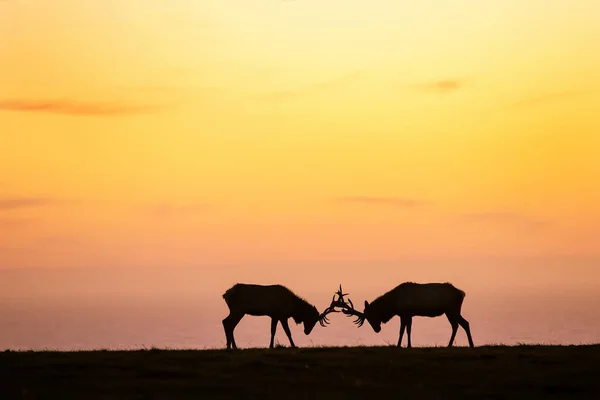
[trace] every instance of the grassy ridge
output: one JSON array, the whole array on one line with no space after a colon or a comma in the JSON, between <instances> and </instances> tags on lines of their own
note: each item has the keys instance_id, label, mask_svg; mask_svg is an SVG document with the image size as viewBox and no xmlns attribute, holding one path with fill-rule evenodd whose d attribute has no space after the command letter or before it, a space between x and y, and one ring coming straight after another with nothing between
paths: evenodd
<instances>
[{"instance_id":1,"label":"grassy ridge","mask_svg":"<svg viewBox=\"0 0 600 400\"><path fill-rule=\"evenodd\" d=\"M600 398L600 345L586 346L535 346L460 348L433 348L357 347L288 349L208 350L161 350L62 352L0 352L0 398L105 399L128 398L151 398L180 399L277 397L282 398L356 398L369 399L378 396L411 399L485 398L489 399L520 398Z\"/></svg>"}]
</instances>

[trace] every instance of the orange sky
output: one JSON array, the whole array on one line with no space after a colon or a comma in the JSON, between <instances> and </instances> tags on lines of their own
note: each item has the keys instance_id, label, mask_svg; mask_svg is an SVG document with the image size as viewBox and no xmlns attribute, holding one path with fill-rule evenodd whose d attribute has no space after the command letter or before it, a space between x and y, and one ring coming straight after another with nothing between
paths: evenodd
<instances>
[{"instance_id":1,"label":"orange sky","mask_svg":"<svg viewBox=\"0 0 600 400\"><path fill-rule=\"evenodd\" d=\"M130 0L0 0L0 268L171 267L195 268L211 281L255 276L271 281L284 278L288 266L332 278L347 265L351 275L395 270L398 281L415 274L409 263L428 264L426 278L450 278L447 265L481 265L491 259L517 264L536 258L535 267L544 268L544 260L564 261L564 272L552 274L557 283L580 265L588 280L600 281L595 262L600 256L600 4L594 0L422 1L418 2L343 0L206 0L202 1ZM244 268L261 268L262 274L246 275Z\"/></svg>"}]
</instances>

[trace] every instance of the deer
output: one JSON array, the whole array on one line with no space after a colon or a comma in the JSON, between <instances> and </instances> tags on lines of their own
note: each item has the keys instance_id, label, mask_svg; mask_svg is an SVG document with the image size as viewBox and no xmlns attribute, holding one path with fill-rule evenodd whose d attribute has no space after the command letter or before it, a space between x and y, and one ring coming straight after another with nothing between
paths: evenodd
<instances>
[{"instance_id":1,"label":"deer","mask_svg":"<svg viewBox=\"0 0 600 400\"><path fill-rule=\"evenodd\" d=\"M422 284L411 282L404 282L369 303L365 299L363 312L356 311L352 302L348 297L348 304L342 298L336 304L342 308L342 312L347 316L356 316L354 322L358 327L362 326L366 319L376 333L381 332L381 323L385 324L396 315L400 317L400 332L397 347L401 347L402 338L406 329L408 342L406 347L411 348L411 336L412 320L413 316L432 317L437 317L445 314L452 327L452 332L448 346L452 348L459 325L465 330L470 348L474 347L469 323L461 314L462 303L466 295L464 291L457 288L450 283L426 283ZM340 285L339 293L343 292Z\"/></svg>"},{"instance_id":2,"label":"deer","mask_svg":"<svg viewBox=\"0 0 600 400\"><path fill-rule=\"evenodd\" d=\"M269 349L274 347L274 339L278 322L282 325L292 348L296 347L287 321L290 317L298 324L304 324L304 334L309 335L318 321L324 328L329 322L327 315L333 312L338 312L334 307L336 303L332 298L332 304L323 313L319 313L317 308L284 286L280 285L262 285L237 283L224 293L223 297L230 311L228 316L222 321L227 341L227 349L237 349L234 334L234 329L245 315L258 316L271 316L271 333Z\"/></svg>"}]
</instances>

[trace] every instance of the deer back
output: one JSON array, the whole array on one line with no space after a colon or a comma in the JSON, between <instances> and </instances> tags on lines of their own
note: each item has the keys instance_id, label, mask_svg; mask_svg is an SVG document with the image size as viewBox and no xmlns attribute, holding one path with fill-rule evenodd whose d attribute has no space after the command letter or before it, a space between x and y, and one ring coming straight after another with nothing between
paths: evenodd
<instances>
[{"instance_id":1,"label":"deer back","mask_svg":"<svg viewBox=\"0 0 600 400\"><path fill-rule=\"evenodd\" d=\"M229 308L233 312L259 316L264 315L280 318L288 318L297 313L298 305L300 298L287 288L281 285L236 284L226 292L223 296Z\"/></svg>"},{"instance_id":2,"label":"deer back","mask_svg":"<svg viewBox=\"0 0 600 400\"><path fill-rule=\"evenodd\" d=\"M398 286L380 298L372 303L377 306L376 301L379 301L381 305L379 307L386 318L393 309L395 314L424 315L422 316L437 316L449 312L453 312L460 309L464 297L464 293L449 283L430 283L422 284L407 282Z\"/></svg>"}]
</instances>

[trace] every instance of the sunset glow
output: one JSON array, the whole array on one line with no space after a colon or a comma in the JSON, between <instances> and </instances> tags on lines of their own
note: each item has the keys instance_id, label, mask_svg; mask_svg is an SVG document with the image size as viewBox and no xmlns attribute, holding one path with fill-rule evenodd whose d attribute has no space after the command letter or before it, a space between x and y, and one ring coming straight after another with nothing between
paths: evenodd
<instances>
[{"instance_id":1,"label":"sunset glow","mask_svg":"<svg viewBox=\"0 0 600 400\"><path fill-rule=\"evenodd\" d=\"M599 284L600 205L600 3L594 0L411 1L315 0L280 1L276 0L101 0L12 0L0 2L0 269L17 271L19 278L0 283L4 293L27 296L40 290L39 269L108 269L161 272L148 281L150 295L172 268L185 268L188 289L220 292L239 280L288 283L309 293L335 290L342 272L354 286L353 292L392 287L390 280L451 280L468 290L496 285L538 282L590 286ZM70 292L72 286L62 279L44 290Z\"/></svg>"}]
</instances>

